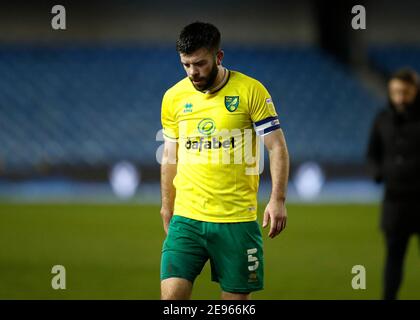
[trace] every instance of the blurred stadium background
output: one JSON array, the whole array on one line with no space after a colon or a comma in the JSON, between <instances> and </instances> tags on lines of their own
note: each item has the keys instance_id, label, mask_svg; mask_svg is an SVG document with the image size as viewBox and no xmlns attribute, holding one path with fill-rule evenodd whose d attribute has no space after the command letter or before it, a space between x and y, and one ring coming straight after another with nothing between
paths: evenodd
<instances>
[{"instance_id":1,"label":"blurred stadium background","mask_svg":"<svg viewBox=\"0 0 420 320\"><path fill-rule=\"evenodd\" d=\"M266 289L253 296L258 299L380 299L383 257L383 238L378 227L382 188L373 184L366 173L364 155L371 123L375 114L386 103L386 77L399 67L410 66L420 72L420 3L416 1L341 1L335 4L325 1L264 1L240 0L201 2L183 0L174 2L160 0L148 1L125 0L121 1L60 1L66 8L67 30L53 31L51 25L53 3L47 1L2 3L0 13L0 254L0 299L157 299L159 295L159 269L160 249L164 237L159 214L159 167L155 154L162 142L160 134L160 104L164 90L185 76L173 45L182 26L197 20L212 22L221 29L226 67L243 72L260 80L271 92L285 132L292 164L289 188L288 229L275 240L266 240ZM420 299L419 251L413 240L408 253L401 299ZM194 299L210 299L219 297L218 285L211 282L207 266L196 284ZM51 267L58 264L65 265L67 273L67 290L56 291L51 288ZM351 7L357 4L365 5L367 13L367 30L351 30ZM367 269L367 290L352 290L352 266L362 264ZM266 169L262 175L259 212L263 210L270 188Z\"/></svg>"}]
</instances>

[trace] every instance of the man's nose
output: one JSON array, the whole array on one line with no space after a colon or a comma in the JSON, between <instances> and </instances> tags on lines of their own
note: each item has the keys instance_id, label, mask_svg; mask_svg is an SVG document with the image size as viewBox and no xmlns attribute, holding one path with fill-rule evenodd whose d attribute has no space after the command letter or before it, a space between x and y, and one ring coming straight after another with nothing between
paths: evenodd
<instances>
[{"instance_id":1,"label":"man's nose","mask_svg":"<svg viewBox=\"0 0 420 320\"><path fill-rule=\"evenodd\" d=\"M197 68L193 66L192 65L189 69L189 74L191 77L195 77L195 76L199 75L199 73L198 68Z\"/></svg>"}]
</instances>

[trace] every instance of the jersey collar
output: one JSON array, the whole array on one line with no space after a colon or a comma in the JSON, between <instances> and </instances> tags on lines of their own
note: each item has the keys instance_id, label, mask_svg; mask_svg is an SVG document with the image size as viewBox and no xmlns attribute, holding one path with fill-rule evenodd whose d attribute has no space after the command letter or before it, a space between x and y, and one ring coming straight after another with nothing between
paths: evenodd
<instances>
[{"instance_id":1,"label":"jersey collar","mask_svg":"<svg viewBox=\"0 0 420 320\"><path fill-rule=\"evenodd\" d=\"M212 94L218 91L224 87L228 81L230 76L230 71L226 68L224 68L224 75L221 82L215 87L208 90L202 91L205 94Z\"/></svg>"}]
</instances>

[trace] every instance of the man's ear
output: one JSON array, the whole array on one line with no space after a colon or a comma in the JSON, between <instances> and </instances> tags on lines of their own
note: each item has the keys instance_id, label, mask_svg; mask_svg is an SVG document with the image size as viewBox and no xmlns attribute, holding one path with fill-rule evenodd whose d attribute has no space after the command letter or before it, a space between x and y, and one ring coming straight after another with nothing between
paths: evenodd
<instances>
[{"instance_id":1,"label":"man's ear","mask_svg":"<svg viewBox=\"0 0 420 320\"><path fill-rule=\"evenodd\" d=\"M217 65L221 65L224 55L224 51L223 50L219 50L216 55L216 61Z\"/></svg>"}]
</instances>

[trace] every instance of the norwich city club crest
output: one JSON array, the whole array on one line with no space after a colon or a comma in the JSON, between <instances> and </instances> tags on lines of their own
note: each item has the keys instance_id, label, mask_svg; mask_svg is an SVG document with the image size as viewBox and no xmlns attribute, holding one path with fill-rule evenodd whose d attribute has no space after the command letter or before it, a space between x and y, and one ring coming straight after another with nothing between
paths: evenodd
<instances>
[{"instance_id":1,"label":"norwich city club crest","mask_svg":"<svg viewBox=\"0 0 420 320\"><path fill-rule=\"evenodd\" d=\"M239 96L225 96L225 105L226 109L230 112L233 112L238 108L239 104Z\"/></svg>"}]
</instances>

